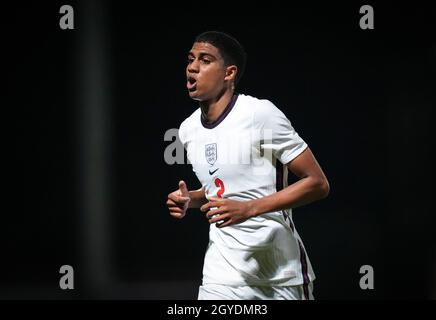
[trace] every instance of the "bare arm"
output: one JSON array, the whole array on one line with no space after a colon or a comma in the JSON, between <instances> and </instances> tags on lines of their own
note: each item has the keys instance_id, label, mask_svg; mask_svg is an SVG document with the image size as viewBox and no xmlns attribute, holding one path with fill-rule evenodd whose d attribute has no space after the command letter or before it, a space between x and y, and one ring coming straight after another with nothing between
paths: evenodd
<instances>
[{"instance_id":1,"label":"bare arm","mask_svg":"<svg viewBox=\"0 0 436 320\"><path fill-rule=\"evenodd\" d=\"M298 181L280 191L266 197L250 201L251 205L252 215L256 216L268 212L291 208L295 208L318 200L326 197L329 192L329 184L326 177L310 149L308 148L287 165L288 169L300 179Z\"/></svg>"},{"instance_id":2,"label":"bare arm","mask_svg":"<svg viewBox=\"0 0 436 320\"><path fill-rule=\"evenodd\" d=\"M251 217L257 216L267 212L271 212L289 208L293 208L307 204L326 197L329 192L329 184L323 172L310 149L308 148L298 156L294 160L287 164L288 169L301 179L278 192L262 198L243 202L227 199L213 198L211 197L209 202L201 207L202 211L206 212L210 223L214 223L222 220L225 221L216 226L223 227L241 222ZM218 208L215 210L210 210L210 208Z\"/></svg>"}]
</instances>

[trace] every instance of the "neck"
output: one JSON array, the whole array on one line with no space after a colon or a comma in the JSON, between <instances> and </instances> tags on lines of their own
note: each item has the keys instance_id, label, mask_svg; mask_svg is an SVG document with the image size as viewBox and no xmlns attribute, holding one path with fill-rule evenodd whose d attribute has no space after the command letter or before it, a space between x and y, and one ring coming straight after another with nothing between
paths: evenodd
<instances>
[{"instance_id":1,"label":"neck","mask_svg":"<svg viewBox=\"0 0 436 320\"><path fill-rule=\"evenodd\" d=\"M213 99L205 101L201 101L200 104L202 114L206 121L209 123L216 121L219 117L226 107L230 102L234 94L232 90L226 90L225 92L218 96Z\"/></svg>"}]
</instances>

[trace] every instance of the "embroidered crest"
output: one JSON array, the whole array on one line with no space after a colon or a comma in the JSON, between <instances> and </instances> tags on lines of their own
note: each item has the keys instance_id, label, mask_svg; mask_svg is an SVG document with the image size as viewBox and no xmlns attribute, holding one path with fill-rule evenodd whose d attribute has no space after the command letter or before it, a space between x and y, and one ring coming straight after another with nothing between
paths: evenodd
<instances>
[{"instance_id":1,"label":"embroidered crest","mask_svg":"<svg viewBox=\"0 0 436 320\"><path fill-rule=\"evenodd\" d=\"M206 144L205 147L205 155L207 163L212 166L216 161L217 159L217 144L215 143L211 143L213 144Z\"/></svg>"}]
</instances>

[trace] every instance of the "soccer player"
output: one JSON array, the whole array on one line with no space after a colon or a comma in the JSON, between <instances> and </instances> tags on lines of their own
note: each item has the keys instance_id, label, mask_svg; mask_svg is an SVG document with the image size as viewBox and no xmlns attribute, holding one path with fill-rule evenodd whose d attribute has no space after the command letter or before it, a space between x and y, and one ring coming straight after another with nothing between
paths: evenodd
<instances>
[{"instance_id":1,"label":"soccer player","mask_svg":"<svg viewBox=\"0 0 436 320\"><path fill-rule=\"evenodd\" d=\"M246 60L245 51L238 41L228 34L215 31L208 31L197 36L189 53L186 73L189 96L199 102L199 108L180 125L179 137L185 148L194 171L202 186L199 190L189 191L185 182L180 180L178 189L168 195L167 205L172 216L179 219L184 217L188 208L200 208L210 221L209 242L204 260L202 284L199 289L198 299L313 299L313 283L315 276L302 241L292 221L292 209L326 197L329 192L329 183L309 147L294 129L287 117L271 102L235 92L235 88L244 71ZM287 187L287 176L288 170L298 177L298 181Z\"/></svg>"}]
</instances>

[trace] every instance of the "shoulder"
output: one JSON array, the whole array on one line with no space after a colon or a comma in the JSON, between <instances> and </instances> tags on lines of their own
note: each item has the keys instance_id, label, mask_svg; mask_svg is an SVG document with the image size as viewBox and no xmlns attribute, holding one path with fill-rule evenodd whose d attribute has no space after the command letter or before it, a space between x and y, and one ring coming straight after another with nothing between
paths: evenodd
<instances>
[{"instance_id":1,"label":"shoulder","mask_svg":"<svg viewBox=\"0 0 436 320\"><path fill-rule=\"evenodd\" d=\"M194 112L183 121L180 126L180 129L188 127L191 125L195 125L196 123L200 121L201 109L199 108L197 108Z\"/></svg>"},{"instance_id":2,"label":"shoulder","mask_svg":"<svg viewBox=\"0 0 436 320\"><path fill-rule=\"evenodd\" d=\"M180 124L179 129L179 136L182 141L182 142L186 141L186 138L192 130L194 130L200 123L201 110L202 109L198 108L188 117Z\"/></svg>"},{"instance_id":3,"label":"shoulder","mask_svg":"<svg viewBox=\"0 0 436 320\"><path fill-rule=\"evenodd\" d=\"M259 98L248 95L243 94L239 94L238 100L240 100L242 105L243 104L249 106L256 112L263 112L280 111L275 104L268 99L263 98Z\"/></svg>"},{"instance_id":4,"label":"shoulder","mask_svg":"<svg viewBox=\"0 0 436 320\"><path fill-rule=\"evenodd\" d=\"M268 99L262 99L254 97L247 95L240 94L240 97L237 99L241 99L242 104L249 108L253 112L255 121L257 122L264 123L267 121L276 117L280 117L281 118L286 117L282 111L271 101Z\"/></svg>"}]
</instances>

